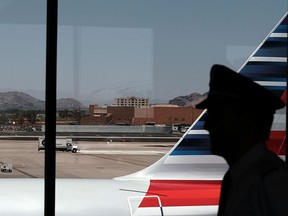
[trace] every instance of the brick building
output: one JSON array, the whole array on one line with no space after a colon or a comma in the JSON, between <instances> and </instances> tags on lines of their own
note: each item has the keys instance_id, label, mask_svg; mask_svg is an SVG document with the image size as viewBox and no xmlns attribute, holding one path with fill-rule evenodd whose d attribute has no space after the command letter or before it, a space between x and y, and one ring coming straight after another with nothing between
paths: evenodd
<instances>
[{"instance_id":1,"label":"brick building","mask_svg":"<svg viewBox=\"0 0 288 216\"><path fill-rule=\"evenodd\" d=\"M81 118L81 124L86 125L134 125L155 124L159 124L170 125L174 124L191 125L195 121L202 111L191 107L179 107L175 105L156 105L148 107L141 107L143 108L128 106L117 106L99 107L96 105L90 105L89 110L89 117Z\"/></svg>"},{"instance_id":2,"label":"brick building","mask_svg":"<svg viewBox=\"0 0 288 216\"><path fill-rule=\"evenodd\" d=\"M127 106L118 106L120 107L114 106L108 106L106 111L112 115L112 119L111 124L126 125L134 125L134 118L135 108L133 107Z\"/></svg>"},{"instance_id":3,"label":"brick building","mask_svg":"<svg viewBox=\"0 0 288 216\"><path fill-rule=\"evenodd\" d=\"M112 117L111 113L108 113L106 107L100 107L95 104L93 104L89 106L89 116L87 117L82 117L80 120L80 124L83 125L105 125L110 124L108 123L112 121Z\"/></svg>"}]
</instances>

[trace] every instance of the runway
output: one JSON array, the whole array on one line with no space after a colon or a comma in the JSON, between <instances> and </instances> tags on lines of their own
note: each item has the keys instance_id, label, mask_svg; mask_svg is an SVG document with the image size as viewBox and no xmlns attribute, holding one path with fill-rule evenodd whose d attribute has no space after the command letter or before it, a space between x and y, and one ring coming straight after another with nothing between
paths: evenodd
<instances>
[{"instance_id":1,"label":"runway","mask_svg":"<svg viewBox=\"0 0 288 216\"><path fill-rule=\"evenodd\" d=\"M57 178L78 178L105 179L126 175L140 170L152 164L163 156L174 146L175 142L110 142L82 141L77 141L76 145L78 145L80 152L75 153L67 152L56 152L56 174ZM38 141L34 140L0 140L0 164L8 163L13 165L13 173L6 173L0 172L0 178L44 178L44 151L38 151Z\"/></svg>"}]
</instances>

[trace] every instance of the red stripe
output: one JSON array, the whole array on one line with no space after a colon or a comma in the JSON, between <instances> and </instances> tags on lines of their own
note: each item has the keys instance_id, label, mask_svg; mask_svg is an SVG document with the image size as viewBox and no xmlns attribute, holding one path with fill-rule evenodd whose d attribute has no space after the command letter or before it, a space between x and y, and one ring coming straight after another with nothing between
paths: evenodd
<instances>
[{"instance_id":1,"label":"red stripe","mask_svg":"<svg viewBox=\"0 0 288 216\"><path fill-rule=\"evenodd\" d=\"M280 155L285 155L286 150L286 146L285 141L286 143L285 135L286 137L286 131L271 131L270 136L270 138L266 143L269 149L275 153L275 154Z\"/></svg>"},{"instance_id":2,"label":"red stripe","mask_svg":"<svg viewBox=\"0 0 288 216\"><path fill-rule=\"evenodd\" d=\"M286 88L281 97L281 99L287 106L287 90Z\"/></svg>"},{"instance_id":3,"label":"red stripe","mask_svg":"<svg viewBox=\"0 0 288 216\"><path fill-rule=\"evenodd\" d=\"M217 180L151 180L149 188L145 196L158 195L161 200L162 206L193 206L214 205L218 205L219 201L220 192L221 186L221 181ZM144 198L141 203L139 207L160 207L156 198Z\"/></svg>"}]
</instances>

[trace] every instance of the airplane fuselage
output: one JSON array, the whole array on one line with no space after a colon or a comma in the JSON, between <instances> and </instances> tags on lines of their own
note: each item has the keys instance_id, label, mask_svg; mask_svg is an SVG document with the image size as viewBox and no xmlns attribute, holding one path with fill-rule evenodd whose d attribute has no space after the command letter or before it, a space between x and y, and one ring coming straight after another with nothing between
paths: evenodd
<instances>
[{"instance_id":1,"label":"airplane fuselage","mask_svg":"<svg viewBox=\"0 0 288 216\"><path fill-rule=\"evenodd\" d=\"M56 184L56 216L92 215L96 216L121 216L160 215L175 215L179 216L190 215L216 215L217 207L215 203L218 199L220 188L220 181L209 181L203 182L198 180L194 182L189 181L174 181L174 182L162 180L152 182L150 181L143 181L106 179L102 180L84 179L57 179ZM36 216L43 215L44 209L44 179L21 179L21 184L19 184L19 179L0 179L1 186L0 207L1 215L18 216L18 215L27 216ZM172 183L175 186L173 192L170 189ZM206 200L202 199L206 196ZM190 203L194 203L193 207Z\"/></svg>"}]
</instances>

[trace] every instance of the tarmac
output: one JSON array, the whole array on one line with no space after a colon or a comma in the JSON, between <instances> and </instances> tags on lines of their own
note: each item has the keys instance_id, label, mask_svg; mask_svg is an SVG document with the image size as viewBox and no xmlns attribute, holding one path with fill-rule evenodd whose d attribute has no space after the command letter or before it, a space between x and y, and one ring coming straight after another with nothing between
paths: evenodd
<instances>
[{"instance_id":1,"label":"tarmac","mask_svg":"<svg viewBox=\"0 0 288 216\"><path fill-rule=\"evenodd\" d=\"M176 142L119 142L110 141L78 141L75 143L81 151L76 153L56 151L56 178L77 178L100 179L109 179L129 174L144 169L158 160L162 157L173 147ZM0 172L0 178L44 178L45 162L45 150L38 151L38 140L17 140L11 139L9 140L0 140L0 165L5 163L12 164L13 168L13 172Z\"/></svg>"}]
</instances>

